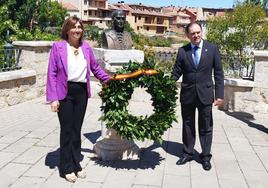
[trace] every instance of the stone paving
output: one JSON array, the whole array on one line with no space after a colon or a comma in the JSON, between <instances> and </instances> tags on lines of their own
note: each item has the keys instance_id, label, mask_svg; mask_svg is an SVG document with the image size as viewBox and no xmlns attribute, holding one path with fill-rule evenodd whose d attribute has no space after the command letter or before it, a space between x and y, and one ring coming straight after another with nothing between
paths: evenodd
<instances>
[{"instance_id":1,"label":"stone paving","mask_svg":"<svg viewBox=\"0 0 268 188\"><path fill-rule=\"evenodd\" d=\"M0 109L0 188L31 188L35 187L46 188L66 188L70 187L79 188L174 188L180 187L185 188L264 188L268 187L268 117L259 114L231 113L214 109L214 128L212 168L210 171L204 171L196 154L195 160L182 166L174 165L182 153L181 124L180 118L163 136L163 145L150 141L136 142L142 149L141 160L134 160L103 162L94 158L92 147L101 134L101 124L98 120L101 114L100 109L101 101L97 99L90 99L82 131L82 150L83 158L82 165L87 172L87 179L79 179L74 183L70 183L59 177L58 169L59 145L59 124L56 114L51 112L49 106L44 103L44 97L13 106ZM142 102L131 102L130 110L136 109L140 113L145 113L151 108L150 104ZM197 139L195 149L200 152L199 140Z\"/></svg>"}]
</instances>

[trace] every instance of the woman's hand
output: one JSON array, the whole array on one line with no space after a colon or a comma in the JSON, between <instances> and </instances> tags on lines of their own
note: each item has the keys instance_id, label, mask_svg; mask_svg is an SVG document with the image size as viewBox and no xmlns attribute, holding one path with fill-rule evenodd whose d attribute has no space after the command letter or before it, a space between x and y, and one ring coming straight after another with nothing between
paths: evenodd
<instances>
[{"instance_id":1,"label":"woman's hand","mask_svg":"<svg viewBox=\"0 0 268 188\"><path fill-rule=\"evenodd\" d=\"M59 106L60 104L58 100L56 101L51 102L50 106L51 104L51 111L54 112L59 112Z\"/></svg>"}]
</instances>

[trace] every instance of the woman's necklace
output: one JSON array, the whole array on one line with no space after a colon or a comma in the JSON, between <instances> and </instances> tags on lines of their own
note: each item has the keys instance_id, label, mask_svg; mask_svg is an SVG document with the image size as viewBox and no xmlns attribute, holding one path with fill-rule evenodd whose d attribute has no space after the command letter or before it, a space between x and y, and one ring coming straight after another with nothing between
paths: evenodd
<instances>
[{"instance_id":1,"label":"woman's necklace","mask_svg":"<svg viewBox=\"0 0 268 188\"><path fill-rule=\"evenodd\" d=\"M79 48L76 48L70 45L72 50L73 50L75 56L79 55Z\"/></svg>"}]
</instances>

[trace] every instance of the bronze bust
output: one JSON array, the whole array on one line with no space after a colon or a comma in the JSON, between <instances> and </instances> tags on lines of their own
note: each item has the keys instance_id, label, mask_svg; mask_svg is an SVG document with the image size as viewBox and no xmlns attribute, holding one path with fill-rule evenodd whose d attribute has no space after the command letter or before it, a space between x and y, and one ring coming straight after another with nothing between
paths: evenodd
<instances>
[{"instance_id":1,"label":"bronze bust","mask_svg":"<svg viewBox=\"0 0 268 188\"><path fill-rule=\"evenodd\" d=\"M102 35L102 48L109 49L113 49L122 50L131 49L132 47L132 41L130 33L126 31L124 31L124 26L126 18L126 16L123 10L116 10L112 12L112 29L105 30Z\"/></svg>"}]
</instances>

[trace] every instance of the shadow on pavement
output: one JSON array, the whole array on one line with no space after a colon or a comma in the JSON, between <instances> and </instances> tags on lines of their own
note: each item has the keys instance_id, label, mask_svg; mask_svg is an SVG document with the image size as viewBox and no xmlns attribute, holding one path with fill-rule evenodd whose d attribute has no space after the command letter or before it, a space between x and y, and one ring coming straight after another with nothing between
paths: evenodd
<instances>
[{"instance_id":1,"label":"shadow on pavement","mask_svg":"<svg viewBox=\"0 0 268 188\"><path fill-rule=\"evenodd\" d=\"M95 144L97 140L101 135L101 131L100 130L98 131L89 133L85 133L84 136L93 144Z\"/></svg>"},{"instance_id":2,"label":"shadow on pavement","mask_svg":"<svg viewBox=\"0 0 268 188\"><path fill-rule=\"evenodd\" d=\"M225 111L226 114L235 118L245 123L250 127L254 128L267 134L268 134L268 128L267 128L263 125L254 123L250 121L255 120L254 116L252 114L244 112L231 112Z\"/></svg>"},{"instance_id":3,"label":"shadow on pavement","mask_svg":"<svg viewBox=\"0 0 268 188\"><path fill-rule=\"evenodd\" d=\"M159 142L154 142L153 144L146 148L141 148L140 159L134 160L127 160L107 161L102 161L96 158L93 159L95 162L97 164L104 167L111 167L117 169L125 169L129 170L134 169L134 170L141 169L155 169L156 166L160 165L161 161L165 160L164 156L160 156L160 154L154 150L158 148L163 148L165 152L169 153L171 155L177 156L178 158L182 157L183 151L183 144L175 142L170 141L166 141L164 140L162 144L157 143ZM199 157L199 153L195 150L194 159L196 162L201 163L201 161Z\"/></svg>"},{"instance_id":4,"label":"shadow on pavement","mask_svg":"<svg viewBox=\"0 0 268 188\"><path fill-rule=\"evenodd\" d=\"M171 155L178 157L178 159L182 157L183 153L183 144L176 142L170 141L166 141L164 140L161 146L159 143L155 143L151 146L149 147L162 147L165 151L166 152ZM194 153L193 160L197 162L197 163L201 163L201 162L198 151L194 150Z\"/></svg>"},{"instance_id":5,"label":"shadow on pavement","mask_svg":"<svg viewBox=\"0 0 268 188\"><path fill-rule=\"evenodd\" d=\"M59 163L60 165L59 161L60 153L60 148L57 149L57 150L50 152L46 155L45 161L45 165L49 167L50 169L54 169L57 168L58 170L59 171ZM81 153L81 157L80 155L81 158L80 161L82 161L84 156ZM59 174L61 177L60 173L60 171Z\"/></svg>"},{"instance_id":6,"label":"shadow on pavement","mask_svg":"<svg viewBox=\"0 0 268 188\"><path fill-rule=\"evenodd\" d=\"M57 167L59 170L59 153L60 149L58 148L57 150L50 152L46 155L45 161L45 165L49 167L51 169L53 169Z\"/></svg>"},{"instance_id":7,"label":"shadow on pavement","mask_svg":"<svg viewBox=\"0 0 268 188\"><path fill-rule=\"evenodd\" d=\"M158 165L160 165L161 161L165 159L158 154L160 153L153 151L150 150L150 146L149 148L142 148L141 151L140 155L140 159L126 160L107 161L102 161L96 158L91 159L94 160L96 164L97 164L103 167L111 167L117 169L125 169L129 170L134 169L132 170L143 169L153 169Z\"/></svg>"}]
</instances>

